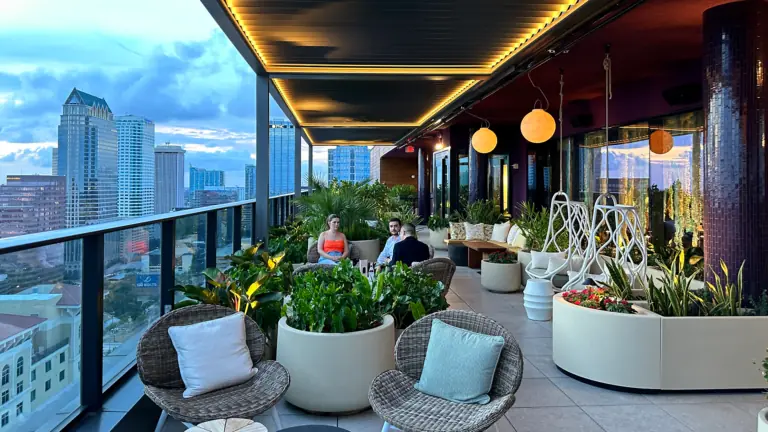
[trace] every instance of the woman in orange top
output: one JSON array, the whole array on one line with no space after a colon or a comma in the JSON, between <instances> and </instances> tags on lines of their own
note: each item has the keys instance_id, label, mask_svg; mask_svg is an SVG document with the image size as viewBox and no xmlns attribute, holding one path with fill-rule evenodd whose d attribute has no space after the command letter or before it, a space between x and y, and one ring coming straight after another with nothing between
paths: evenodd
<instances>
[{"instance_id":1,"label":"woman in orange top","mask_svg":"<svg viewBox=\"0 0 768 432\"><path fill-rule=\"evenodd\" d=\"M341 260L348 257L349 253L349 247L345 235L339 231L340 219L336 214L330 214L327 219L328 230L320 234L318 242L318 252L320 256L318 263L336 265Z\"/></svg>"}]
</instances>

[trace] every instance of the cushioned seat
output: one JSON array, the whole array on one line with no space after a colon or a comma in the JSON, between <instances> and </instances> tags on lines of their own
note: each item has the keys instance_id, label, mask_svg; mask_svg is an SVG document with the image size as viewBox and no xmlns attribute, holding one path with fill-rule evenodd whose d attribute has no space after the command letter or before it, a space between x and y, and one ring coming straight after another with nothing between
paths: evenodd
<instances>
[{"instance_id":1,"label":"cushioned seat","mask_svg":"<svg viewBox=\"0 0 768 432\"><path fill-rule=\"evenodd\" d=\"M555 287L559 288L565 285L568 281L568 276L564 275L557 274L552 277L552 283ZM547 273L547 269L535 268L526 269L530 276L534 276L540 279L546 279L545 276Z\"/></svg>"}]
</instances>

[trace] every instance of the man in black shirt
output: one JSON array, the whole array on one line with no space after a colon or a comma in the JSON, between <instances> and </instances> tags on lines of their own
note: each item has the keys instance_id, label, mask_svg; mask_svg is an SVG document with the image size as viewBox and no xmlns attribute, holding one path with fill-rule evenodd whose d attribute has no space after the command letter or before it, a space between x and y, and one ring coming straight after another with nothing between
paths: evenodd
<instances>
[{"instance_id":1,"label":"man in black shirt","mask_svg":"<svg viewBox=\"0 0 768 432\"><path fill-rule=\"evenodd\" d=\"M420 262L429 259L429 248L426 244L421 242L415 237L416 233L415 227L408 223L403 225L400 231L401 239L394 247L392 257L390 261L390 266L399 261L410 267L413 262Z\"/></svg>"}]
</instances>

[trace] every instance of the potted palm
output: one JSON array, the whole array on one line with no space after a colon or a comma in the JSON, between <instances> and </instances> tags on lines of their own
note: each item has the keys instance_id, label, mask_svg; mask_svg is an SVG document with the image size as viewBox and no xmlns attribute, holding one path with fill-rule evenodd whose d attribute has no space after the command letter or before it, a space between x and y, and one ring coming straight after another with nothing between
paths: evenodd
<instances>
[{"instance_id":1,"label":"potted palm","mask_svg":"<svg viewBox=\"0 0 768 432\"><path fill-rule=\"evenodd\" d=\"M465 230L469 231L473 225L482 225L482 240L490 240L493 230L493 225L501 220L501 214L494 201L490 200L479 200L466 205L466 215Z\"/></svg>"},{"instance_id":2,"label":"potted palm","mask_svg":"<svg viewBox=\"0 0 768 432\"><path fill-rule=\"evenodd\" d=\"M489 291L506 293L519 291L521 286L521 268L518 262L516 253L505 251L491 253L488 258L481 261L481 285Z\"/></svg>"},{"instance_id":3,"label":"potted palm","mask_svg":"<svg viewBox=\"0 0 768 432\"><path fill-rule=\"evenodd\" d=\"M379 374L394 367L395 319L377 302L382 296L380 284L372 288L370 281L348 260L342 260L339 265L328 271L308 272L296 277L291 297L284 306L284 317L279 321L277 359L291 374L291 385L284 397L288 402L306 411L324 413L349 413L367 409L369 405L367 394L371 382Z\"/></svg>"},{"instance_id":4,"label":"potted palm","mask_svg":"<svg viewBox=\"0 0 768 432\"><path fill-rule=\"evenodd\" d=\"M428 220L427 224L430 231L430 235L429 240L431 245L436 249L448 249L444 241L444 240L448 238L448 233L449 223L447 219L433 214Z\"/></svg>"}]
</instances>

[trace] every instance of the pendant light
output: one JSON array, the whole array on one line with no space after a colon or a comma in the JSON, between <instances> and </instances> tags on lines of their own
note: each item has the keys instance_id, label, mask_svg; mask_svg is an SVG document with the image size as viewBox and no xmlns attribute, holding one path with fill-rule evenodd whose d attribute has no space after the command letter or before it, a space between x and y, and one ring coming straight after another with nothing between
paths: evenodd
<instances>
[{"instance_id":1,"label":"pendant light","mask_svg":"<svg viewBox=\"0 0 768 432\"><path fill-rule=\"evenodd\" d=\"M664 130L659 129L650 134L649 144L651 152L661 155L668 153L672 148L674 143L672 135L668 132Z\"/></svg>"},{"instance_id":2,"label":"pendant light","mask_svg":"<svg viewBox=\"0 0 768 432\"><path fill-rule=\"evenodd\" d=\"M535 102L533 110L524 117L521 122L521 131L524 138L530 142L536 144L545 142L553 137L556 129L555 119L546 111L549 107L549 102L541 88L535 85L529 72L528 76L533 87L539 90L547 103L546 109L541 109L541 102L538 98Z\"/></svg>"},{"instance_id":3,"label":"pendant light","mask_svg":"<svg viewBox=\"0 0 768 432\"><path fill-rule=\"evenodd\" d=\"M479 119L483 122L482 127L473 134L471 140L472 147L479 153L486 154L492 152L495 148L498 142L496 134L490 129L490 122L487 120L473 114L467 111L467 114Z\"/></svg>"}]
</instances>

